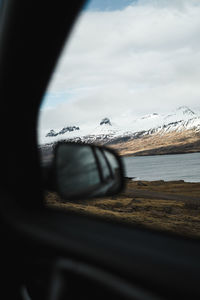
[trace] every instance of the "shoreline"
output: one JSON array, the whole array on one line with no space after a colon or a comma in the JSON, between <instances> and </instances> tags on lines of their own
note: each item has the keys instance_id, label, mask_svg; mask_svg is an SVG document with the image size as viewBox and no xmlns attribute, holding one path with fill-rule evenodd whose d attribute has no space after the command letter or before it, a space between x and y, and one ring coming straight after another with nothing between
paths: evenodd
<instances>
[{"instance_id":1,"label":"shoreline","mask_svg":"<svg viewBox=\"0 0 200 300\"><path fill-rule=\"evenodd\" d=\"M137 157L150 156L154 156L169 155L174 155L189 154L200 153L200 151L192 151L190 152L179 152L173 153L169 152L163 153L147 154L134 154L136 153L130 154L119 154L120 157Z\"/></svg>"},{"instance_id":2,"label":"shoreline","mask_svg":"<svg viewBox=\"0 0 200 300\"><path fill-rule=\"evenodd\" d=\"M187 181L182 179L172 180L168 180L160 179L152 180L138 179L138 177L134 177L124 176L125 181L126 180L130 180L134 182L147 182L152 183L156 182L171 183L192 183L196 184L200 183L200 181Z\"/></svg>"},{"instance_id":3,"label":"shoreline","mask_svg":"<svg viewBox=\"0 0 200 300\"><path fill-rule=\"evenodd\" d=\"M149 156L147 157L156 156L172 155L178 155L191 154L200 153L200 151L196 151L192 152L192 151L190 152L182 152L172 153L168 152L164 153L146 154L139 154L141 155L137 154L133 153L134 154L120 154L118 153L120 157L142 157L146 156L144 157Z\"/></svg>"},{"instance_id":4,"label":"shoreline","mask_svg":"<svg viewBox=\"0 0 200 300\"><path fill-rule=\"evenodd\" d=\"M112 149L115 150L120 157L136 157L151 156L172 155L191 154L196 153L200 153L200 142L198 141L199 142L190 143L182 145L174 145L158 147L153 148L149 149L141 150L138 149L138 151L130 150L128 149L134 149L134 147L128 146L125 148L118 149L117 144L108 144L110 145L104 144L97 144L97 146L104 146ZM38 146L39 150L47 152L52 151L52 147L57 143L55 142L56 143L51 143L39 144ZM94 143L90 143L88 144L92 144ZM120 148L121 144L119 144Z\"/></svg>"}]
</instances>

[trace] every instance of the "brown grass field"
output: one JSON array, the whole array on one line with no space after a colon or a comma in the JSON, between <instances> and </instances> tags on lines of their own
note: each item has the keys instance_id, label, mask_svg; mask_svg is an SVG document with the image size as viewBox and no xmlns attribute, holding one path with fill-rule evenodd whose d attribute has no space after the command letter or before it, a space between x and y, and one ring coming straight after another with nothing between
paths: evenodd
<instances>
[{"instance_id":1,"label":"brown grass field","mask_svg":"<svg viewBox=\"0 0 200 300\"><path fill-rule=\"evenodd\" d=\"M130 140L126 142L118 142L117 144L113 144L109 145L109 146L117 151L119 155L134 156L159 155L166 154L191 153L200 152L200 136L199 132L195 132L192 130L186 130L183 132L177 132L177 131L165 133L156 133L139 138Z\"/></svg>"},{"instance_id":2,"label":"brown grass field","mask_svg":"<svg viewBox=\"0 0 200 300\"><path fill-rule=\"evenodd\" d=\"M200 183L187 183L183 181L173 181L169 182L159 181L133 181L130 179L126 179L126 188L121 194L111 197L91 199L73 202L68 202L61 199L56 193L46 192L45 202L47 206L89 215L94 215L111 220L116 220L122 222L134 224L145 227L176 233L180 235L198 238L200 237Z\"/></svg>"}]
</instances>

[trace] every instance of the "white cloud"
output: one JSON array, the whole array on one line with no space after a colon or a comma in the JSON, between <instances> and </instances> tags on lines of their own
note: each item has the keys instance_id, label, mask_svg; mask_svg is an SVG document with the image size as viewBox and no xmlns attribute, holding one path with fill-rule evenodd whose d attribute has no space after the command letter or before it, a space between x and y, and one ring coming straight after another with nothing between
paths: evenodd
<instances>
[{"instance_id":1,"label":"white cloud","mask_svg":"<svg viewBox=\"0 0 200 300\"><path fill-rule=\"evenodd\" d=\"M99 122L101 118L106 117L116 118L130 110L134 114L165 110L173 108L180 105L197 106L200 96L200 37L200 2L193 0L141 1L120 11L98 12L84 12L77 22L71 35L69 42L65 48L48 90L48 93L66 92L71 91L71 98L65 102L57 105L54 109L43 109L40 118L40 128L47 130L51 128L60 128L66 125L85 125Z\"/></svg>"}]
</instances>

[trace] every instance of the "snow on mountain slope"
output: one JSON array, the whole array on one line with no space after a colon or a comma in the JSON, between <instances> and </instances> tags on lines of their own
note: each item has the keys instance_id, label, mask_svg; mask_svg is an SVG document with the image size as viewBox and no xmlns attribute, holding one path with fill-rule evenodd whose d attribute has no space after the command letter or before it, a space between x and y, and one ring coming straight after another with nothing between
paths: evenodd
<instances>
[{"instance_id":1,"label":"snow on mountain slope","mask_svg":"<svg viewBox=\"0 0 200 300\"><path fill-rule=\"evenodd\" d=\"M47 144L56 142L60 140L71 140L89 142L98 142L105 143L114 141L121 138L122 139L140 137L157 133L163 134L174 131L180 132L186 130L193 130L197 132L200 131L200 113L195 112L186 106L181 106L175 110L170 113L164 114L159 114L155 112L138 118L133 118L126 121L126 125L124 125L123 119L118 118L118 123L116 124L109 119L110 118L105 118L100 121L99 125L94 128L85 128L87 129L76 127L77 126L69 127L77 130L66 131L66 132L62 130L55 134L55 132L52 128L45 136L40 137L39 144ZM52 131L54 135L56 136L52 136Z\"/></svg>"},{"instance_id":2,"label":"snow on mountain slope","mask_svg":"<svg viewBox=\"0 0 200 300\"><path fill-rule=\"evenodd\" d=\"M133 132L145 131L145 136L146 134L159 133L164 134L164 132L176 131L187 130L194 129L192 130L199 131L200 129L200 114L198 114L193 111L189 108L185 106L181 106L174 111L169 114L160 114L154 113L150 115L144 116L134 121L132 133Z\"/></svg>"}]
</instances>

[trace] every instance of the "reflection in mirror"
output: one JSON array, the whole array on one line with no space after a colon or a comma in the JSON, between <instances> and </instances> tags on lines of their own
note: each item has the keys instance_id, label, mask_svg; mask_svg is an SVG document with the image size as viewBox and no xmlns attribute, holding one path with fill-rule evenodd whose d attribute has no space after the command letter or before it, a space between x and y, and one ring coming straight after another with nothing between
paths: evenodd
<instances>
[{"instance_id":1,"label":"reflection in mirror","mask_svg":"<svg viewBox=\"0 0 200 300\"><path fill-rule=\"evenodd\" d=\"M109 168L109 164L107 162L105 158L105 155L103 151L100 151L97 147L96 151L97 159L99 160L100 168L101 166L102 180L104 180L105 181L111 177L111 172Z\"/></svg>"},{"instance_id":2,"label":"reflection in mirror","mask_svg":"<svg viewBox=\"0 0 200 300\"><path fill-rule=\"evenodd\" d=\"M122 187L122 177L123 179L122 169L116 154L105 148L83 144L71 143L59 143L55 151L55 173L57 185L57 192L65 199L79 199L109 195L117 193Z\"/></svg>"}]
</instances>

